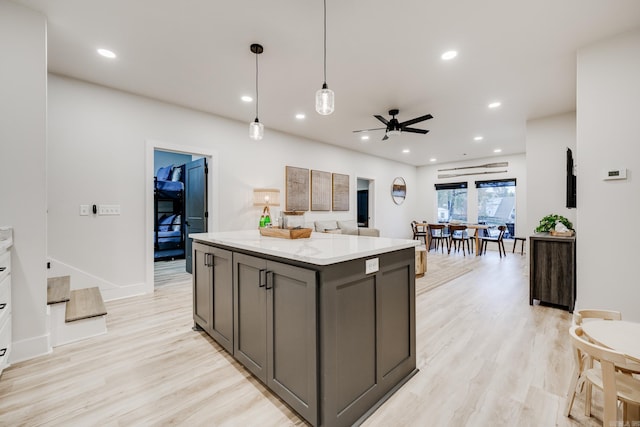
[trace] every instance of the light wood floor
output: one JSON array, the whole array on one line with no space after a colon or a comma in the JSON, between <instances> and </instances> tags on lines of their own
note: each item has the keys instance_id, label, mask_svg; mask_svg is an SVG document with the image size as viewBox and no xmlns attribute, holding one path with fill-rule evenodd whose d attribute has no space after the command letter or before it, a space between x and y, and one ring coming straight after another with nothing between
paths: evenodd
<instances>
[{"instance_id":1,"label":"light wood floor","mask_svg":"<svg viewBox=\"0 0 640 427\"><path fill-rule=\"evenodd\" d=\"M121 426L155 425L260 426L305 425L285 404L276 398L204 333L192 331L191 284L184 282L163 285L152 295L107 302L108 334L86 341L55 348L52 354L17 364L4 371L0 380L0 425ZM500 259L495 251L484 257L464 257L464 264L471 272L417 297L417 360L419 372L363 424L369 426L601 426L599 419L583 417L583 397L578 397L570 419L562 415L572 364L567 333L571 315L563 310L528 304L527 256L513 255ZM594 413L601 416L601 395L595 392ZM428 262L434 265L448 256L431 253Z\"/></svg>"}]
</instances>

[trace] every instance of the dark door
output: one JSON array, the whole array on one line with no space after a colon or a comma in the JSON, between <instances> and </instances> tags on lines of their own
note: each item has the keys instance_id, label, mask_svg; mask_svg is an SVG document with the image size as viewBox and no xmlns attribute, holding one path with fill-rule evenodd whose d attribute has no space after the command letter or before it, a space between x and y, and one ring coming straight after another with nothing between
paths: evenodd
<instances>
[{"instance_id":1,"label":"dark door","mask_svg":"<svg viewBox=\"0 0 640 427\"><path fill-rule=\"evenodd\" d=\"M369 217L368 212L368 204L369 206L368 197L368 190L357 190L357 221L359 226L368 227L368 221Z\"/></svg>"},{"instance_id":2,"label":"dark door","mask_svg":"<svg viewBox=\"0 0 640 427\"><path fill-rule=\"evenodd\" d=\"M208 171L206 159L202 158L185 164L185 215L186 219L185 224L185 247L186 271L192 274L192 239L188 238L189 233L199 233L207 231L207 175Z\"/></svg>"}]
</instances>

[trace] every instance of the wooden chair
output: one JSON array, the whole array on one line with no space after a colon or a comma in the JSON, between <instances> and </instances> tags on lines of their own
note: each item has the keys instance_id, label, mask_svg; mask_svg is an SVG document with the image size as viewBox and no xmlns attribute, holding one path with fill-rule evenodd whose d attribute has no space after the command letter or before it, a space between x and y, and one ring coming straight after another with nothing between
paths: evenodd
<instances>
[{"instance_id":1,"label":"wooden chair","mask_svg":"<svg viewBox=\"0 0 640 427\"><path fill-rule=\"evenodd\" d=\"M500 255L501 258L503 254L506 258L506 251L504 245L503 238L506 231L508 227L502 225L497 228L499 232L498 236L485 236L481 237L481 246L480 250L481 250L480 254L485 254L488 241L489 242L497 242Z\"/></svg>"},{"instance_id":2,"label":"wooden chair","mask_svg":"<svg viewBox=\"0 0 640 427\"><path fill-rule=\"evenodd\" d=\"M565 416L569 416L574 400L576 387L579 382L581 384L585 381L582 378L586 369L593 367L593 362L587 354L582 354L580 362L575 364L568 392L568 396L565 409ZM573 314L573 324L580 327L585 319L614 320L622 320L621 312L617 311L593 309L585 309L581 310L575 310ZM587 384L585 395L585 411L587 411L587 404L590 409L592 388L590 384Z\"/></svg>"},{"instance_id":3,"label":"wooden chair","mask_svg":"<svg viewBox=\"0 0 640 427\"><path fill-rule=\"evenodd\" d=\"M443 224L428 224L428 230L430 242L435 242L435 250L437 251L438 247L440 246L442 254L444 251L444 245L447 244L447 249L449 252L449 235L446 231L446 226ZM430 251L431 247L431 243L428 248Z\"/></svg>"},{"instance_id":4,"label":"wooden chair","mask_svg":"<svg viewBox=\"0 0 640 427\"><path fill-rule=\"evenodd\" d=\"M520 254L523 255L524 253L524 248L526 240L526 237L520 237L514 236L513 239L514 243L513 244L512 253L515 253L516 246L518 241L521 241L521 247Z\"/></svg>"},{"instance_id":5,"label":"wooden chair","mask_svg":"<svg viewBox=\"0 0 640 427\"><path fill-rule=\"evenodd\" d=\"M414 240L418 240L423 239L425 243L425 246L427 246L427 227L424 225L419 225L417 224L421 224L416 221L412 221L411 224L413 234L413 238Z\"/></svg>"},{"instance_id":6,"label":"wooden chair","mask_svg":"<svg viewBox=\"0 0 640 427\"><path fill-rule=\"evenodd\" d=\"M600 367L591 367L585 366L583 378L587 383L597 387L603 391L604 402L603 427L621 425L618 421L618 411L617 402L622 401L623 420L628 421L629 416L628 405L640 406L640 380L616 370L616 368L628 369L630 367L627 357L623 354L607 348L596 345L586 340L580 326L572 326L570 330L570 337L574 351L574 358L577 365L581 363L585 355L600 362ZM585 396L585 414L590 416L590 403ZM577 384L568 397L572 401L575 397L576 389L582 384Z\"/></svg>"},{"instance_id":7,"label":"wooden chair","mask_svg":"<svg viewBox=\"0 0 640 427\"><path fill-rule=\"evenodd\" d=\"M459 251L461 245L463 253L463 256L466 256L465 249L465 242L467 246L467 252L471 253L469 241L469 235L467 231L467 226L462 225L449 224L449 236L448 253L450 253L452 248L455 248L456 251Z\"/></svg>"}]
</instances>

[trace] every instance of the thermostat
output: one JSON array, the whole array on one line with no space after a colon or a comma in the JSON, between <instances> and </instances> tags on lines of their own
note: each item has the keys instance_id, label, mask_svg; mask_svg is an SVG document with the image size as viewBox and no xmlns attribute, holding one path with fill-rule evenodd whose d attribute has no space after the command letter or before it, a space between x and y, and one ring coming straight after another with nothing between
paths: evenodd
<instances>
[{"instance_id":1,"label":"thermostat","mask_svg":"<svg viewBox=\"0 0 640 427\"><path fill-rule=\"evenodd\" d=\"M605 180L615 180L626 179L627 177L627 172L626 168L621 168L617 169L612 169L605 171L603 178Z\"/></svg>"}]
</instances>

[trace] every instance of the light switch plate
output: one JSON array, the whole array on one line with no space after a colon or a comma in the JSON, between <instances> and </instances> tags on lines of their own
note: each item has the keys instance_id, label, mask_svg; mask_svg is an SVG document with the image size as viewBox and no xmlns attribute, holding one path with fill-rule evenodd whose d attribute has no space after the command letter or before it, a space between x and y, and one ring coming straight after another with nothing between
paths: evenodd
<instances>
[{"instance_id":1,"label":"light switch plate","mask_svg":"<svg viewBox=\"0 0 640 427\"><path fill-rule=\"evenodd\" d=\"M379 271L379 258L373 258L365 261L365 274L370 274Z\"/></svg>"}]
</instances>

